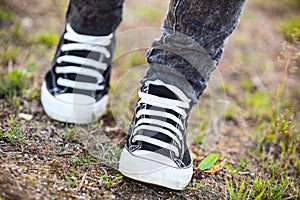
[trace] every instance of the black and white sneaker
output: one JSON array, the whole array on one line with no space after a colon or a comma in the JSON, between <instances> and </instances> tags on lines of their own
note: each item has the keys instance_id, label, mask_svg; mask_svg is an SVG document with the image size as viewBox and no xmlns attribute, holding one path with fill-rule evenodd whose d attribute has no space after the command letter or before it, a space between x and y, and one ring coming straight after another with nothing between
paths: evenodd
<instances>
[{"instance_id":1,"label":"black and white sneaker","mask_svg":"<svg viewBox=\"0 0 300 200\"><path fill-rule=\"evenodd\" d=\"M74 123L88 123L99 117L105 112L108 99L107 95L109 88L109 83L112 57L115 45L114 33L106 36L97 36L83 35L75 32L69 24L67 24L64 33L61 38L50 70L46 75L41 90L41 99L45 112L52 118L60 121Z\"/></svg>"},{"instance_id":2,"label":"black and white sneaker","mask_svg":"<svg viewBox=\"0 0 300 200\"><path fill-rule=\"evenodd\" d=\"M191 100L178 88L172 85L166 84L159 80L148 81L144 84L139 93L140 98L136 106L135 113L130 127L126 145L121 154L119 165L119 171L124 175L133 179L170 188L177 190L181 190L190 182L193 172L192 162L186 140L187 119L192 106Z\"/></svg>"}]
</instances>

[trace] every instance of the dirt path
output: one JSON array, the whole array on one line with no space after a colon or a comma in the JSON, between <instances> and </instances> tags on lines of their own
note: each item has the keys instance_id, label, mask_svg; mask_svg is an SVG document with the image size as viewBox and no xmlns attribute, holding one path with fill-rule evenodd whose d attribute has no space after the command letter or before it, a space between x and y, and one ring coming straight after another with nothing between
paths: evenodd
<instances>
[{"instance_id":1,"label":"dirt path","mask_svg":"<svg viewBox=\"0 0 300 200\"><path fill-rule=\"evenodd\" d=\"M0 199L229 199L233 198L229 190L228 181L232 180L235 187L239 189L241 180L246 180L249 189L256 177L269 178L266 169L261 168L260 157L252 153L258 143L254 138L253 133L264 134L256 129L264 122L271 122L275 114L272 109L273 99L283 79L284 63L277 60L281 50L284 39L280 26L288 11L297 13L297 8L287 8L273 5L267 6L259 1L252 1L248 3L240 24L228 42L223 59L211 82L211 91L217 94L226 94L227 115L218 118L217 125L226 123L216 131L217 137L203 149L204 143L211 138L204 134L204 139L194 135L191 147L195 159L194 164L195 171L192 181L184 191L175 191L134 181L122 176L116 169L118 156L123 145L127 133L114 122L115 110L110 109L106 115L95 124L87 126L78 126L56 122L48 118L43 111L40 103L38 91L55 50L57 38L63 28L63 18L67 3L57 0L47 1L29 0L19 1L15 0L7 1L0 1L0 7L13 11L13 19L8 23L1 22L1 46L21 46L17 57L11 60L1 60L1 75L15 69L25 69L31 62L39 66L27 79L28 91L34 97L18 95L14 97L0 97ZM124 87L118 82L127 70L146 63L144 58L148 43L159 33L156 28L148 29L144 27L160 27L168 2L157 0L132 0L127 2L124 11L124 20L117 32L123 40L119 41L112 81L112 88ZM287 101L281 108L289 108L294 115L295 121L299 120L300 112L298 87L300 87L299 70L295 70L288 76L283 99ZM219 162L226 160L226 165L214 175L196 169L200 161L212 151L219 155ZM137 46L144 48L123 54L133 41L126 31L142 27L141 33L150 36ZM286 187L283 197L293 199L299 198L299 169L291 172L288 176L295 179L295 187L291 184ZM211 93L207 91L201 99L200 111L207 114L210 110ZM198 118L209 124L201 126L204 133L208 133L210 117L203 117ZM276 159L270 151L266 160ZM126 86L136 89L136 82ZM261 99L266 100L265 104L256 103ZM27 113L32 120L23 115ZM41 35L47 35L43 41ZM247 193L247 187L241 190ZM137 82L139 77L132 77ZM128 77L136 72L132 71ZM117 100L118 96L111 96ZM267 149L271 146L268 142Z\"/></svg>"}]
</instances>

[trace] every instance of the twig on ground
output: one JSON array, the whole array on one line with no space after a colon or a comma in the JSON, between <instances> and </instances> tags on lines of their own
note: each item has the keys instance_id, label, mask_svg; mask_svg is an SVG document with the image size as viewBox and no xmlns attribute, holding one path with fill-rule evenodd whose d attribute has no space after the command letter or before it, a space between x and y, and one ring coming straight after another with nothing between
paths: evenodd
<instances>
[{"instance_id":1,"label":"twig on ground","mask_svg":"<svg viewBox=\"0 0 300 200\"><path fill-rule=\"evenodd\" d=\"M83 186L86 179L87 171L83 176L81 181L77 188L78 191L80 191Z\"/></svg>"}]
</instances>

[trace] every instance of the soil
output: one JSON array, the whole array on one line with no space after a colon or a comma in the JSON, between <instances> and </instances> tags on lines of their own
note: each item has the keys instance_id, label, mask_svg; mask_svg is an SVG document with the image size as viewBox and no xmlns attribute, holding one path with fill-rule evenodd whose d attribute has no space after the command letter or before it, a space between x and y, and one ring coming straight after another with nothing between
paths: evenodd
<instances>
[{"instance_id":1,"label":"soil","mask_svg":"<svg viewBox=\"0 0 300 200\"><path fill-rule=\"evenodd\" d=\"M44 113L39 98L30 99L18 96L20 105L16 105L7 98L0 98L0 129L5 132L11 130L11 127L17 127L17 133L25 138L25 142L0 139L0 197L4 199L230 199L225 182L231 175L226 168L213 175L201 171L196 169L201 160L212 151L219 153L231 164L236 166L241 158L253 160L248 153L250 149L255 147L255 142L251 138L251 134L257 125L252 118L238 115L231 119L220 118L218 123L226 122L218 130L218 137L204 149L196 144L191 144L194 160L194 174L191 182L184 191L176 191L135 181L124 177L119 179L120 173L116 170L118 156L126 138L126 130L119 127L115 119L120 119L114 114L115 110L110 107L105 115L96 124L84 126L62 123L52 120ZM277 59L280 53L285 38L279 28L280 23L286 14L284 10L261 7L249 0L237 30L233 33L228 42L221 62L218 69L213 75L216 79L209 84L219 83L221 77L225 85L230 85L230 90L226 92L226 102L239 108L241 112L248 112L242 101L245 95L240 81L246 77L253 81L254 85L261 90L276 91L279 86L284 67ZM20 23L24 30L24 34L43 33L51 30L60 36L64 25L64 13L66 9L66 2L55 0L42 1L34 0L12 1L6 1L7 6L15 12L15 23ZM159 28L164 17L162 10L167 10L168 2L157 0L133 0L125 2L124 19L117 33L129 40L118 41L120 51L127 48L132 41L124 32L139 28L151 27L155 30ZM34 49L30 52L22 54L12 66L4 65L3 71L13 68L21 69L26 67L25 61L33 57L40 67L36 71L31 81L37 83L36 89L39 90L44 75L48 69L56 47L54 46L46 50ZM300 87L299 72L290 74L287 82L286 95L292 95L295 90ZM133 13L136 8L145 8L158 10L158 15L153 21L143 16L139 18ZM120 79L124 76L124 72L116 66L113 73L112 82L112 87L116 88ZM137 52L143 56L149 41L158 36L157 31L152 31ZM210 106L208 102L211 94L207 91L201 100L200 105ZM115 64L124 62L129 54L119 56ZM258 173L254 159L249 173ZM30 121L19 116L23 113L33 116ZM295 116L299 117L300 105L295 103L296 108ZM135 82L128 85L128 87L136 88ZM26 44L29 48L35 44ZM217 87L211 89L217 91ZM197 182L200 186L196 187Z\"/></svg>"}]
</instances>

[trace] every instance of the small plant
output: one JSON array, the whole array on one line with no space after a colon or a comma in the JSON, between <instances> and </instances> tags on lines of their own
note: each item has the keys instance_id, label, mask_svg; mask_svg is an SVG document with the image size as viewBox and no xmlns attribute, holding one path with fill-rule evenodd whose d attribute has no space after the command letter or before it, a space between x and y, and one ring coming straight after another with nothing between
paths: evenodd
<instances>
[{"instance_id":1,"label":"small plant","mask_svg":"<svg viewBox=\"0 0 300 200\"><path fill-rule=\"evenodd\" d=\"M259 158L260 168L268 174L270 178L256 177L253 182L252 196L258 199L282 199L287 189L289 194L299 195L299 189L294 188L294 182L298 182L296 177L299 177L300 172L299 165L300 157L298 153L300 150L300 143L299 128L299 121L296 121L290 111L287 110L282 113L278 114L268 123L263 123L257 128L255 140L258 142L257 148L255 151L255 155Z\"/></svg>"},{"instance_id":2,"label":"small plant","mask_svg":"<svg viewBox=\"0 0 300 200\"><path fill-rule=\"evenodd\" d=\"M242 172L246 170L248 170L249 166L249 162L245 159L244 158L240 158L238 164L237 169L236 167L236 172Z\"/></svg>"},{"instance_id":3,"label":"small plant","mask_svg":"<svg viewBox=\"0 0 300 200\"><path fill-rule=\"evenodd\" d=\"M201 170L207 170L211 168L215 163L218 159L218 155L216 154L210 154L210 155L205 158L205 159L201 161L198 167Z\"/></svg>"},{"instance_id":4,"label":"small plant","mask_svg":"<svg viewBox=\"0 0 300 200\"><path fill-rule=\"evenodd\" d=\"M226 169L234 176L236 174L248 174L249 168L250 165L248 160L244 158L240 158L239 163L238 161L237 165L229 164L227 162L226 167Z\"/></svg>"},{"instance_id":5,"label":"small plant","mask_svg":"<svg viewBox=\"0 0 300 200\"><path fill-rule=\"evenodd\" d=\"M205 121L201 121L199 125L199 133L197 134L196 135L194 139L193 138L193 143L197 145L198 144L202 144L204 140L205 134L208 128L208 123Z\"/></svg>"},{"instance_id":6,"label":"small plant","mask_svg":"<svg viewBox=\"0 0 300 200\"><path fill-rule=\"evenodd\" d=\"M190 190L197 190L201 189L201 188L206 186L206 183L205 182L201 183L202 182L197 182L197 180L193 179L191 186L187 186L185 189Z\"/></svg>"},{"instance_id":7,"label":"small plant","mask_svg":"<svg viewBox=\"0 0 300 200\"><path fill-rule=\"evenodd\" d=\"M3 9L5 8L0 7L0 22L8 20L9 21L13 18L14 14L11 10Z\"/></svg>"},{"instance_id":8,"label":"small plant","mask_svg":"<svg viewBox=\"0 0 300 200\"><path fill-rule=\"evenodd\" d=\"M251 189L251 197L252 197L258 200L262 199L269 200L280 200L284 198L284 197L288 198L290 197L285 195L285 194L288 189L295 190L293 181L287 176L283 176L280 178L281 177L275 178L276 177L267 178L263 179L262 177L255 177L252 188Z\"/></svg>"},{"instance_id":9,"label":"small plant","mask_svg":"<svg viewBox=\"0 0 300 200\"><path fill-rule=\"evenodd\" d=\"M269 92L261 91L249 92L251 91L246 91L245 94L245 102L246 106L248 109L249 117L258 118L258 120L262 120L261 119L266 117L270 119L274 113L273 114L272 107L273 103L272 102L272 96Z\"/></svg>"},{"instance_id":10,"label":"small plant","mask_svg":"<svg viewBox=\"0 0 300 200\"><path fill-rule=\"evenodd\" d=\"M111 175L111 176L106 172L105 174L100 177L99 183L101 184L105 184L108 190L109 189L110 189L116 185L120 182L122 181L123 175L119 174L119 173L114 176Z\"/></svg>"},{"instance_id":11,"label":"small plant","mask_svg":"<svg viewBox=\"0 0 300 200\"><path fill-rule=\"evenodd\" d=\"M18 58L20 51L20 47L16 47L7 45L1 53L1 62L6 63L8 63L10 61L16 61L17 57Z\"/></svg>"},{"instance_id":12,"label":"small plant","mask_svg":"<svg viewBox=\"0 0 300 200\"><path fill-rule=\"evenodd\" d=\"M71 168L70 170L70 174L64 174L66 181L70 184L68 185L72 188L76 188L79 180L78 180L76 175L75 173L75 169Z\"/></svg>"},{"instance_id":13,"label":"small plant","mask_svg":"<svg viewBox=\"0 0 300 200\"><path fill-rule=\"evenodd\" d=\"M34 61L30 60L29 59L26 69L14 69L6 73L2 74L0 74L0 97L4 96L8 97L12 99L20 94L24 96L22 97L30 96L28 97L33 97L38 96L39 92L35 91L35 89L33 85L30 89L32 91L28 93L27 88L28 88L29 80L33 75L33 71L38 68L38 66Z\"/></svg>"},{"instance_id":14,"label":"small plant","mask_svg":"<svg viewBox=\"0 0 300 200\"><path fill-rule=\"evenodd\" d=\"M276 100L275 109L278 109L282 100L282 96L283 96L286 84L288 78L289 72L293 71L293 70L299 61L300 56L299 49L299 48L300 29L293 34L293 43L285 42L284 42L282 46L282 50L280 54L279 61L281 61L284 65L284 69L282 79L279 87L278 87L275 99Z\"/></svg>"},{"instance_id":15,"label":"small plant","mask_svg":"<svg viewBox=\"0 0 300 200\"><path fill-rule=\"evenodd\" d=\"M52 33L44 33L40 35L39 35L36 40L38 44L39 43L46 45L47 47L51 47L57 44L59 39L57 35L58 34Z\"/></svg>"},{"instance_id":16,"label":"small plant","mask_svg":"<svg viewBox=\"0 0 300 200\"><path fill-rule=\"evenodd\" d=\"M81 157L73 155L69 158L69 162L78 166L83 166L85 164L89 164L91 162L91 158L90 155L85 156L87 157L79 156Z\"/></svg>"},{"instance_id":17,"label":"small plant","mask_svg":"<svg viewBox=\"0 0 300 200\"><path fill-rule=\"evenodd\" d=\"M27 80L29 76L26 70L23 70L15 69L5 74L3 78L0 77L0 84L1 82L0 91L0 96L5 96L12 97L18 95L20 91L24 91L26 89L27 85Z\"/></svg>"},{"instance_id":18,"label":"small plant","mask_svg":"<svg viewBox=\"0 0 300 200\"><path fill-rule=\"evenodd\" d=\"M251 91L255 88L253 82L251 80L247 79L243 79L241 82L241 86L244 90L249 91Z\"/></svg>"},{"instance_id":19,"label":"small plant","mask_svg":"<svg viewBox=\"0 0 300 200\"><path fill-rule=\"evenodd\" d=\"M284 113L278 114L274 120L272 120L267 128L267 131L263 141L264 145L268 148L272 147L276 149L277 151L275 156L279 156L280 160L284 161L283 165L288 166L288 165L293 166L294 163L299 163L300 158L298 153L300 150L300 146L299 148L300 142L299 130L297 127L300 125L293 119L294 117L287 109ZM296 171L299 175L299 169L296 169Z\"/></svg>"},{"instance_id":20,"label":"small plant","mask_svg":"<svg viewBox=\"0 0 300 200\"><path fill-rule=\"evenodd\" d=\"M68 123L66 123L66 127L64 131L62 133L63 138L65 138L67 140L72 141L76 139L78 135L77 127L76 125L69 127Z\"/></svg>"},{"instance_id":21,"label":"small plant","mask_svg":"<svg viewBox=\"0 0 300 200\"><path fill-rule=\"evenodd\" d=\"M281 29L284 33L288 40L293 41L293 35L298 31L296 30L300 31L300 18L296 16L290 16L286 21L281 24ZM300 35L298 36L299 38L300 40Z\"/></svg>"},{"instance_id":22,"label":"small plant","mask_svg":"<svg viewBox=\"0 0 300 200\"><path fill-rule=\"evenodd\" d=\"M241 112L240 108L237 105L233 104L229 104L228 108L226 110L225 116L224 116L226 120L232 120L236 117L238 117Z\"/></svg>"},{"instance_id":23,"label":"small plant","mask_svg":"<svg viewBox=\"0 0 300 200\"><path fill-rule=\"evenodd\" d=\"M26 141L25 137L20 134L21 128L22 130L22 126L21 124L17 124L19 125L11 126L8 130L4 131L0 129L0 140L6 141L6 142L14 144L17 143L25 143Z\"/></svg>"},{"instance_id":24,"label":"small plant","mask_svg":"<svg viewBox=\"0 0 300 200\"><path fill-rule=\"evenodd\" d=\"M10 31L12 35L13 41L11 42L15 42L14 43L19 45L22 44L26 44L30 41L28 37L28 34L25 34L23 29L21 23L17 23L12 26Z\"/></svg>"},{"instance_id":25,"label":"small plant","mask_svg":"<svg viewBox=\"0 0 300 200\"><path fill-rule=\"evenodd\" d=\"M246 189L245 180L244 178L242 182L235 185L233 184L232 180L230 181L226 180L226 183L227 189L232 200L243 200L248 199L250 193L249 189Z\"/></svg>"},{"instance_id":26,"label":"small plant","mask_svg":"<svg viewBox=\"0 0 300 200\"><path fill-rule=\"evenodd\" d=\"M277 177L273 176L269 178L266 178L255 176L253 180L249 179L250 178L245 178L241 181L235 180L229 180L231 181L226 180L226 185L231 199L236 200L244 199L267 200L272 200L291 199L299 197L299 187L297 190L297 186L295 186L295 178L290 178L284 173L281 177ZM289 194L294 193L294 196L287 196L286 193L289 189Z\"/></svg>"},{"instance_id":27,"label":"small plant","mask_svg":"<svg viewBox=\"0 0 300 200\"><path fill-rule=\"evenodd\" d=\"M224 83L223 87L221 88L224 89L225 93L231 93L232 89L232 86L228 83Z\"/></svg>"}]
</instances>

